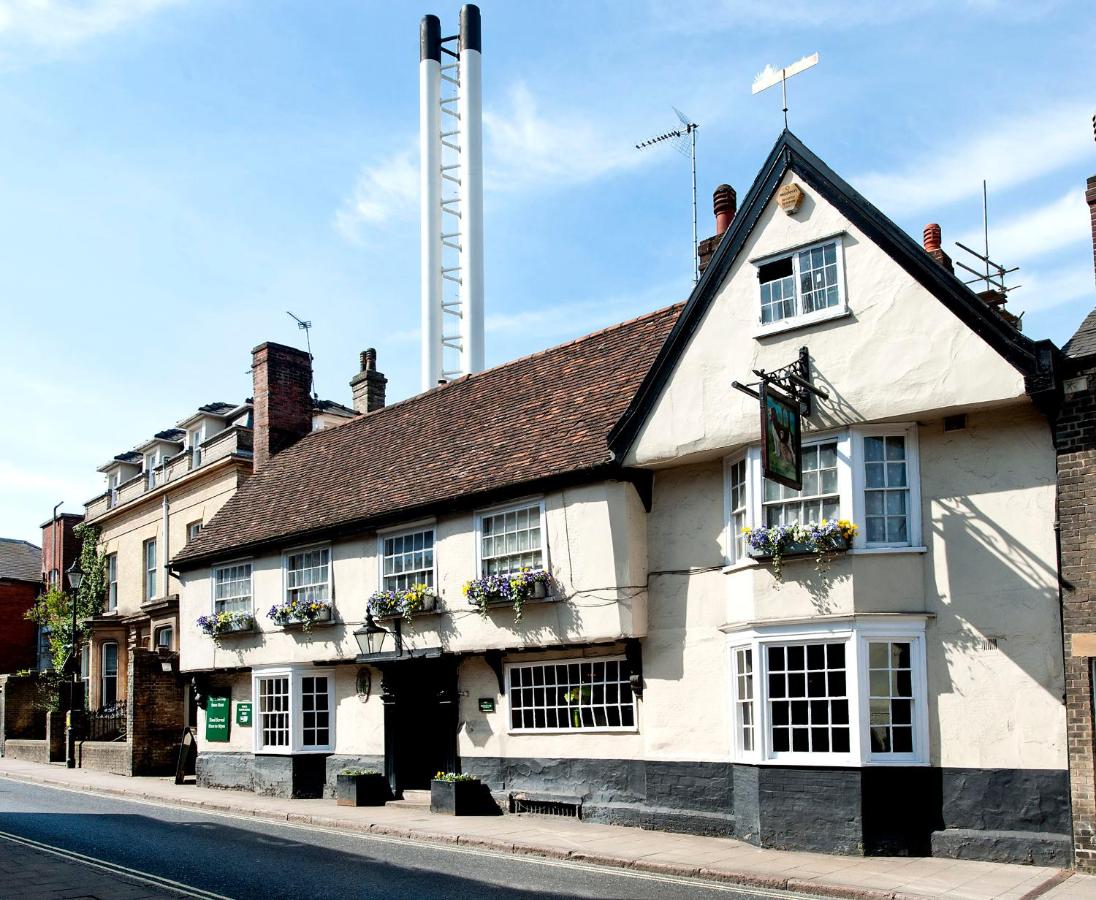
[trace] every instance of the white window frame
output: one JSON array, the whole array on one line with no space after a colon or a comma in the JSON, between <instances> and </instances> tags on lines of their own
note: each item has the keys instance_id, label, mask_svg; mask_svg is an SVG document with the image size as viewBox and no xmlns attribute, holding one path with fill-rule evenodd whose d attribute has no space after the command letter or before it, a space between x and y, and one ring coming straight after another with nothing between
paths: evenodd
<instances>
[{"instance_id":1,"label":"white window frame","mask_svg":"<svg viewBox=\"0 0 1096 900\"><path fill-rule=\"evenodd\" d=\"M735 632L727 636L732 757L736 761L766 765L802 765L836 767L855 767L929 764L928 696L925 644L925 617L887 616L885 621L860 620L829 623L766 626ZM850 748L848 753L777 751L772 750L771 724L768 712L769 689L767 648L772 645L826 643L839 642L845 645L846 692L849 705ZM897 641L911 643L913 702L913 753L872 753L870 747L868 644L877 641ZM749 752L743 749L738 726L735 651L749 646L753 652L754 694L753 698L754 750Z\"/></svg>"},{"instance_id":2,"label":"white window frame","mask_svg":"<svg viewBox=\"0 0 1096 900\"><path fill-rule=\"evenodd\" d=\"M106 655L108 647L114 647L114 671L113 675L114 687L114 700L111 706L116 705L120 700L118 691L120 664L119 655L120 651L118 640L107 640L100 645L100 691L99 704L101 708L107 705L105 701L107 677Z\"/></svg>"},{"instance_id":3,"label":"white window frame","mask_svg":"<svg viewBox=\"0 0 1096 900\"><path fill-rule=\"evenodd\" d=\"M152 489L158 485L156 468L162 461L162 451L156 450L149 453L144 454L144 468L146 479L146 489Z\"/></svg>"},{"instance_id":4,"label":"white window frame","mask_svg":"<svg viewBox=\"0 0 1096 900\"><path fill-rule=\"evenodd\" d=\"M310 665L284 666L254 669L252 673L252 696L254 703L253 749L256 754L271 755L282 755L328 753L334 752L336 741L335 669ZM289 689L289 744L284 747L262 745L262 725L259 698L259 680L275 677L287 677ZM302 742L303 730L303 719L301 678L315 676L327 677L328 715L328 744L305 747Z\"/></svg>"},{"instance_id":5,"label":"white window frame","mask_svg":"<svg viewBox=\"0 0 1096 900\"><path fill-rule=\"evenodd\" d=\"M436 520L429 519L409 524L377 531L377 558L378 584L380 589L384 589L386 576L384 571L385 549L385 540L414 534L429 531L433 532L433 563L431 568L433 584L432 589L436 594L439 590L438 579L438 537Z\"/></svg>"},{"instance_id":6,"label":"white window frame","mask_svg":"<svg viewBox=\"0 0 1096 900\"><path fill-rule=\"evenodd\" d=\"M541 549L542 561L541 568L546 571L550 571L550 558L548 532L544 497L531 497L522 500L475 511L476 577L483 577L484 573L483 569L484 559L482 554L483 518L537 506L539 510L541 529Z\"/></svg>"},{"instance_id":7,"label":"white window frame","mask_svg":"<svg viewBox=\"0 0 1096 900\"><path fill-rule=\"evenodd\" d=\"M174 626L170 624L166 624L155 627L153 631L152 642L152 649L157 650L162 648L164 649L173 650L175 641ZM160 643L160 637L165 631L170 633L171 639L166 645Z\"/></svg>"},{"instance_id":8,"label":"white window frame","mask_svg":"<svg viewBox=\"0 0 1096 900\"><path fill-rule=\"evenodd\" d=\"M189 543L199 535L204 525L203 521L199 519L186 524L186 542Z\"/></svg>"},{"instance_id":9,"label":"white window frame","mask_svg":"<svg viewBox=\"0 0 1096 900\"><path fill-rule=\"evenodd\" d=\"M922 531L918 427L915 423L894 423L896 424L858 426L852 430L853 438L851 452L853 483L853 521L862 527L853 546L874 549L897 548L917 548L923 545ZM908 495L908 541L904 543L892 542L867 542L864 455L864 438L870 436L878 437L899 436L905 437Z\"/></svg>"},{"instance_id":10,"label":"white window frame","mask_svg":"<svg viewBox=\"0 0 1096 900\"><path fill-rule=\"evenodd\" d=\"M116 611L118 604L118 557L117 552L113 552L106 555L106 565L105 565L107 585L106 612Z\"/></svg>"},{"instance_id":11,"label":"white window frame","mask_svg":"<svg viewBox=\"0 0 1096 900\"><path fill-rule=\"evenodd\" d=\"M818 432L803 436L803 446L837 441L839 515L859 525L859 531L851 545L854 551L923 551L918 424L905 422L882 425L859 425L838 431ZM906 440L909 505L908 543L867 543L865 521L865 487L863 441L865 436L904 436ZM747 466L747 498L746 525L752 528L764 523L764 489L759 445L752 445L744 451L739 451L724 458L724 527L725 565L734 566L750 561L736 558L732 529L730 472L733 463L745 457Z\"/></svg>"},{"instance_id":12,"label":"white window frame","mask_svg":"<svg viewBox=\"0 0 1096 900\"><path fill-rule=\"evenodd\" d=\"M196 468L200 466L202 461L202 454L201 445L204 439L204 425L201 425L196 428L189 430L187 434L187 448L190 452L191 460L191 468Z\"/></svg>"},{"instance_id":13,"label":"white window frame","mask_svg":"<svg viewBox=\"0 0 1096 900\"><path fill-rule=\"evenodd\" d=\"M511 696L511 670L518 668L532 668L538 666L584 664L615 661L627 666L627 658L623 655L609 655L605 656L575 657L556 658L504 663L504 677L506 686L504 711L508 734L514 735L541 734L623 733L639 733L641 706L636 695L632 692L633 726L586 726L575 728L546 727L542 728L515 728L512 723L510 702Z\"/></svg>"},{"instance_id":14,"label":"white window frame","mask_svg":"<svg viewBox=\"0 0 1096 900\"><path fill-rule=\"evenodd\" d=\"M250 602L246 612L251 615L255 615L254 568L253 558L247 557L224 562L210 568L210 609L212 614L217 615L216 579L218 570L244 565L248 565L250 569L248 576L248 583L250 598Z\"/></svg>"},{"instance_id":15,"label":"white window frame","mask_svg":"<svg viewBox=\"0 0 1096 900\"><path fill-rule=\"evenodd\" d=\"M749 450L734 453L724 459L724 520L726 524L724 541L725 547L725 561L728 566L748 560L744 539L741 556L738 549L739 534L737 529L741 527L753 527L755 517L753 512L754 500L754 485ZM734 521L734 510L732 496L732 468L739 463L744 464L744 485L745 507L743 524L738 527Z\"/></svg>"},{"instance_id":16,"label":"white window frame","mask_svg":"<svg viewBox=\"0 0 1096 900\"><path fill-rule=\"evenodd\" d=\"M327 550L327 595L326 602L334 606L333 557L331 542L296 547L285 550L282 554L281 564L282 576L282 589L281 594L283 602L289 602L289 589L288 583L289 565L289 559L291 555L317 550Z\"/></svg>"},{"instance_id":17,"label":"white window frame","mask_svg":"<svg viewBox=\"0 0 1096 900\"><path fill-rule=\"evenodd\" d=\"M159 558L158 537L145 539L142 543L142 563L143 575L142 579L143 589L143 602L149 602L158 598L159 587ZM149 565L149 555L148 550L151 545L156 559L152 566Z\"/></svg>"},{"instance_id":18,"label":"white window frame","mask_svg":"<svg viewBox=\"0 0 1096 900\"><path fill-rule=\"evenodd\" d=\"M844 258L844 231L818 239L808 244L785 249L779 252L749 260L755 268L755 275L758 285L756 297L756 324L755 337L770 334L845 316L849 313L848 296ZM835 257L837 272L838 304L808 313L802 313L802 294L800 282L799 253L826 246L831 243L836 245ZM796 311L794 315L768 323L762 323L762 307L759 274L762 266L790 257L792 261L792 276L795 289Z\"/></svg>"}]
</instances>

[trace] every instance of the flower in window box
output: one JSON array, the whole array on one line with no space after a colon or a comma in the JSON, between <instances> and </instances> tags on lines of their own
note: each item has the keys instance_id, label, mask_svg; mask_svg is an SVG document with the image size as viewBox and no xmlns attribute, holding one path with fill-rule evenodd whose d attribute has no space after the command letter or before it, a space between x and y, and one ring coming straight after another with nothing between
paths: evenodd
<instances>
[{"instance_id":1,"label":"flower in window box","mask_svg":"<svg viewBox=\"0 0 1096 900\"><path fill-rule=\"evenodd\" d=\"M293 625L301 625L305 632L310 632L315 623L329 621L331 617L332 608L331 601L301 598L294 598L279 604L273 605L267 613L268 618L284 628Z\"/></svg>"},{"instance_id":2,"label":"flower in window box","mask_svg":"<svg viewBox=\"0 0 1096 900\"><path fill-rule=\"evenodd\" d=\"M820 523L781 525L765 528L743 528L742 533L746 539L747 553L750 557L760 559L771 559L774 576L778 581L782 581L782 561L786 556L813 554L816 558L816 569L821 572L826 571L834 554L848 549L859 527L847 519L831 520L822 519Z\"/></svg>"},{"instance_id":3,"label":"flower in window box","mask_svg":"<svg viewBox=\"0 0 1096 900\"><path fill-rule=\"evenodd\" d=\"M221 612L212 615L199 617L196 623L200 630L217 641L223 635L252 630L254 623L254 619L250 614L241 612Z\"/></svg>"},{"instance_id":4,"label":"flower in window box","mask_svg":"<svg viewBox=\"0 0 1096 900\"><path fill-rule=\"evenodd\" d=\"M435 608L437 596L433 589L422 582L402 590L382 589L374 592L367 601L368 611L376 618L402 618L409 626L413 627L413 617L418 613L427 612Z\"/></svg>"},{"instance_id":5,"label":"flower in window box","mask_svg":"<svg viewBox=\"0 0 1096 900\"><path fill-rule=\"evenodd\" d=\"M545 599L554 584L553 576L547 570L526 567L510 575L489 575L469 581L464 585L463 592L472 604L477 607L482 617L487 619L489 606L508 604L514 609L516 623L521 621L525 602L530 599Z\"/></svg>"}]
</instances>

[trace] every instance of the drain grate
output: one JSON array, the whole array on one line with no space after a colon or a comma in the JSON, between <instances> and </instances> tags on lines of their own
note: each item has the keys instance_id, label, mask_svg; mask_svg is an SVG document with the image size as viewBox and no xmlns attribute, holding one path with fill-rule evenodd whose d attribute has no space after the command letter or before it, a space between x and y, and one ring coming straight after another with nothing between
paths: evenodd
<instances>
[{"instance_id":1,"label":"drain grate","mask_svg":"<svg viewBox=\"0 0 1096 900\"><path fill-rule=\"evenodd\" d=\"M513 812L553 817L580 818L581 803L539 799L516 796L512 799Z\"/></svg>"}]
</instances>

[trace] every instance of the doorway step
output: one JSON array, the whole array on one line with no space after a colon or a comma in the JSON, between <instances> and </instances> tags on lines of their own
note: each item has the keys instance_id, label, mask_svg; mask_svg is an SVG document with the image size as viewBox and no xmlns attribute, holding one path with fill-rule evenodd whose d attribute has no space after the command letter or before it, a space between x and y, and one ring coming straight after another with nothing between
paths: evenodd
<instances>
[{"instance_id":1,"label":"doorway step","mask_svg":"<svg viewBox=\"0 0 1096 900\"><path fill-rule=\"evenodd\" d=\"M386 802L387 807L426 809L430 808L431 794L430 790L404 790L402 799L390 801Z\"/></svg>"}]
</instances>

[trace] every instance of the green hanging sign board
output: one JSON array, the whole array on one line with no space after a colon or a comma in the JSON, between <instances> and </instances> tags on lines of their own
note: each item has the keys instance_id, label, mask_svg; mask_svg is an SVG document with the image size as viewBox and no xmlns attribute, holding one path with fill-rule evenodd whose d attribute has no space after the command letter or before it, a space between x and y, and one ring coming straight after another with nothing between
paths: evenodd
<instances>
[{"instance_id":1,"label":"green hanging sign board","mask_svg":"<svg viewBox=\"0 0 1096 900\"><path fill-rule=\"evenodd\" d=\"M229 742L230 697L209 696L207 700L206 713L206 724L205 739L210 742Z\"/></svg>"},{"instance_id":2,"label":"green hanging sign board","mask_svg":"<svg viewBox=\"0 0 1096 900\"><path fill-rule=\"evenodd\" d=\"M252 702L238 702L236 706L236 716L235 721L238 726L249 727L252 725Z\"/></svg>"}]
</instances>

